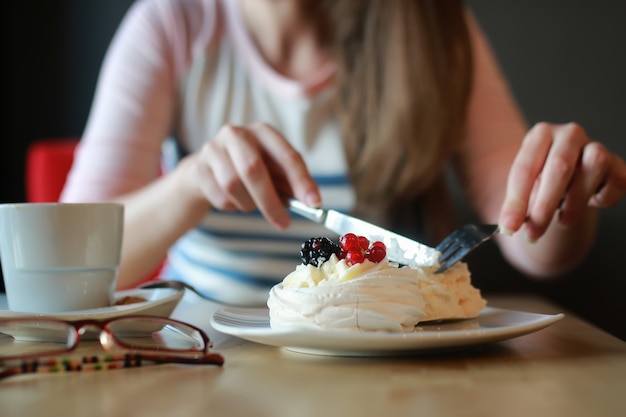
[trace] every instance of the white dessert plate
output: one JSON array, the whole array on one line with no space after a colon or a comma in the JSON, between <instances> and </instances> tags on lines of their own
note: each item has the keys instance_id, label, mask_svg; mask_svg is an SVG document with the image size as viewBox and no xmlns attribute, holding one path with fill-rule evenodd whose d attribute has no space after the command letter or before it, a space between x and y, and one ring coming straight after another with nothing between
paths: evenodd
<instances>
[{"instance_id":1,"label":"white dessert plate","mask_svg":"<svg viewBox=\"0 0 626 417\"><path fill-rule=\"evenodd\" d=\"M563 318L563 314L548 315L487 307L474 319L442 321L419 324L413 333L360 332L307 329L272 329L269 324L269 313L267 308L241 308L225 307L216 311L211 318L211 325L218 331L258 343L280 347L296 352L325 355L344 356L380 356L404 354L417 354L500 341L528 334L544 328Z\"/></svg>"},{"instance_id":2,"label":"white dessert plate","mask_svg":"<svg viewBox=\"0 0 626 417\"><path fill-rule=\"evenodd\" d=\"M169 317L184 294L183 289L161 288L157 289L134 289L115 292L115 299L119 300L124 297L128 296L139 297L147 300L130 304L118 305L94 309L52 313L34 313L18 312L4 309L0 311L0 318L8 318L24 316L34 316L67 320L83 320L87 319L96 320L104 320L116 317L135 315L148 315L164 317Z\"/></svg>"}]
</instances>

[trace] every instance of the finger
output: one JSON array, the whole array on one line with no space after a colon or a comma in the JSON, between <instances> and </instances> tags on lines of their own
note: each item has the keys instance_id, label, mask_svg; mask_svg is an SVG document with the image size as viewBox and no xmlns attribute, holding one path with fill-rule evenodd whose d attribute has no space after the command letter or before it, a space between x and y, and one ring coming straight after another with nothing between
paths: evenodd
<instances>
[{"instance_id":1,"label":"finger","mask_svg":"<svg viewBox=\"0 0 626 417\"><path fill-rule=\"evenodd\" d=\"M207 159L217 182L223 193L225 193L237 209L244 212L249 212L255 209L256 205L249 192L236 167L236 162L233 160L238 152L243 152L242 148L250 148L245 150L250 153L259 152L256 140L246 128L231 126L227 126L222 128L214 140L207 145L209 149Z\"/></svg>"},{"instance_id":2,"label":"finger","mask_svg":"<svg viewBox=\"0 0 626 417\"><path fill-rule=\"evenodd\" d=\"M194 171L192 176L195 180L198 188L206 200L215 208L226 211L231 211L235 209L235 207L227 196L218 185L210 166L203 161L200 160L202 156L198 156L198 160L194 165Z\"/></svg>"},{"instance_id":3,"label":"finger","mask_svg":"<svg viewBox=\"0 0 626 417\"><path fill-rule=\"evenodd\" d=\"M271 173L278 185L290 192L297 198L310 206L317 207L321 205L321 197L318 186L312 177L300 153L295 149L274 129L270 126L265 124L257 124L251 128L258 134L262 141L267 155L273 163L270 165L271 169Z\"/></svg>"},{"instance_id":4,"label":"finger","mask_svg":"<svg viewBox=\"0 0 626 417\"><path fill-rule=\"evenodd\" d=\"M584 187L584 174L581 172L576 172L571 182L570 183L565 195L557 209L559 222L564 225L571 225L577 222L581 217L587 205L587 201L589 197L585 191L586 187Z\"/></svg>"},{"instance_id":5,"label":"finger","mask_svg":"<svg viewBox=\"0 0 626 417\"><path fill-rule=\"evenodd\" d=\"M500 215L499 224L503 232L511 233L518 230L526 219L531 195L535 197L533 189L538 189L536 184L540 176L542 168L552 143L552 135L549 125L543 123L535 125L526 135L511 167L507 182L507 189Z\"/></svg>"},{"instance_id":6,"label":"finger","mask_svg":"<svg viewBox=\"0 0 626 417\"><path fill-rule=\"evenodd\" d=\"M528 203L528 207L532 207L536 201L537 195L541 181L541 172L537 177L535 181L531 190L531 193L529 197Z\"/></svg>"},{"instance_id":7,"label":"finger","mask_svg":"<svg viewBox=\"0 0 626 417\"><path fill-rule=\"evenodd\" d=\"M278 193L268 166L273 163L266 155L267 138L262 138L257 129L248 129L246 134L238 136L239 141L227 142L228 152L239 177L243 183L252 200L267 220L275 226L281 229L285 228L289 225L290 217L281 198Z\"/></svg>"},{"instance_id":8,"label":"finger","mask_svg":"<svg viewBox=\"0 0 626 417\"><path fill-rule=\"evenodd\" d=\"M626 194L626 165L622 159L616 155L610 153L609 157L610 159L609 168L607 171L605 179L602 180L597 192L590 197L589 204L591 206L601 208L615 207Z\"/></svg>"},{"instance_id":9,"label":"finger","mask_svg":"<svg viewBox=\"0 0 626 417\"><path fill-rule=\"evenodd\" d=\"M560 222L565 225L571 225L577 222L582 216L592 197L598 191L606 176L608 170L610 155L604 147L596 142L590 142L583 148L579 166L565 197L559 216Z\"/></svg>"},{"instance_id":10,"label":"finger","mask_svg":"<svg viewBox=\"0 0 626 417\"><path fill-rule=\"evenodd\" d=\"M527 225L528 235L531 240L535 240L543 234L549 225L573 180L580 161L583 147L588 140L585 133L576 125L570 124L565 126L561 126L554 130L553 140L541 174L541 182L533 206L529 208ZM574 186L578 188L579 184Z\"/></svg>"}]
</instances>

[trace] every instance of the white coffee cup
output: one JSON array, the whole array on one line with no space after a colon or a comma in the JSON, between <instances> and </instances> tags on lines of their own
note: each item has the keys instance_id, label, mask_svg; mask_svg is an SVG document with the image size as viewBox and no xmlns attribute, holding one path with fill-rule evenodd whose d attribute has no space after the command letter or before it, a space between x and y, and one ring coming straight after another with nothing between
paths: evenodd
<instances>
[{"instance_id":1,"label":"white coffee cup","mask_svg":"<svg viewBox=\"0 0 626 417\"><path fill-rule=\"evenodd\" d=\"M114 293L121 256L124 206L116 203L21 203L17 204L0 204L0 255L9 310L32 313L44 313L85 310L110 306L114 301Z\"/></svg>"}]
</instances>

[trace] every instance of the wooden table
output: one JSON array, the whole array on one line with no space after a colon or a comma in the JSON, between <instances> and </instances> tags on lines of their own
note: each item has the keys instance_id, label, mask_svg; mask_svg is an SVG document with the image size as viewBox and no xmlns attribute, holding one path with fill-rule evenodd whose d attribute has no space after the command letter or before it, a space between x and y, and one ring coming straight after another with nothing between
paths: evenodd
<instances>
[{"instance_id":1,"label":"wooden table","mask_svg":"<svg viewBox=\"0 0 626 417\"><path fill-rule=\"evenodd\" d=\"M103 372L19 376L0 381L0 415L4 417L24 416L227 416L299 416L506 416L510 417L567 416L626 416L626 344L570 314L556 324L532 334L497 343L469 348L445 354L390 358L327 357L295 353L220 334L208 328L210 313L218 307L191 294L186 294L173 316L206 328L218 351L224 355L226 362L223 367L172 364ZM539 313L556 313L562 310L541 299L530 297L488 297L489 305ZM86 343L84 349L94 349Z\"/></svg>"}]
</instances>

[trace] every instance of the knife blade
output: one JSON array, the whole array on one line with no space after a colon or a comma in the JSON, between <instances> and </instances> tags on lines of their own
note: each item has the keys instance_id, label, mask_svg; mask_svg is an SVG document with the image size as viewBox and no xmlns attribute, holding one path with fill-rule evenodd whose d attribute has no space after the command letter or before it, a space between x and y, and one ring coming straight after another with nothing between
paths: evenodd
<instances>
[{"instance_id":1,"label":"knife blade","mask_svg":"<svg viewBox=\"0 0 626 417\"><path fill-rule=\"evenodd\" d=\"M417 267L432 266L438 266L440 253L436 249L362 220L334 210L318 208L312 208L295 199L288 199L288 206L290 211L319 224L341 236L347 233L353 233L367 237L371 242L380 241L385 243L388 260L406 265Z\"/></svg>"}]
</instances>

